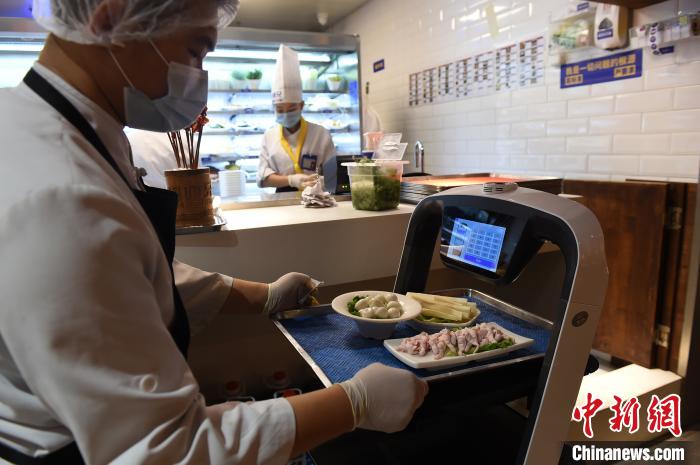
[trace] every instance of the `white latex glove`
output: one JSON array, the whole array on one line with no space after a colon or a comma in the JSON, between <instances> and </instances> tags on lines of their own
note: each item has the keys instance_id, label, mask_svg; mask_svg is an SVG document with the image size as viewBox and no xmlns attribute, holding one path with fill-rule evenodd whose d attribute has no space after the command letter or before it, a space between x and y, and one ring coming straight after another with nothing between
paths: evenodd
<instances>
[{"instance_id":1,"label":"white latex glove","mask_svg":"<svg viewBox=\"0 0 700 465\"><path fill-rule=\"evenodd\" d=\"M347 394L351 403L356 427L390 433L401 431L406 427L412 418L415 411L422 403L428 391L428 386L426 382L419 379L409 371L386 366L378 363L374 363L359 371L352 379L339 383Z\"/></svg>"},{"instance_id":2,"label":"white latex glove","mask_svg":"<svg viewBox=\"0 0 700 465\"><path fill-rule=\"evenodd\" d=\"M306 297L312 289L313 283L312 279L307 275L302 273L295 272L284 275L274 282L269 284L268 295L264 310L268 315L287 310L299 308L302 302L299 302Z\"/></svg>"},{"instance_id":3,"label":"white latex glove","mask_svg":"<svg viewBox=\"0 0 700 465\"><path fill-rule=\"evenodd\" d=\"M302 190L310 185L314 184L318 178L317 174L308 175L299 173L301 174L293 174L287 176L289 186L297 189Z\"/></svg>"}]
</instances>

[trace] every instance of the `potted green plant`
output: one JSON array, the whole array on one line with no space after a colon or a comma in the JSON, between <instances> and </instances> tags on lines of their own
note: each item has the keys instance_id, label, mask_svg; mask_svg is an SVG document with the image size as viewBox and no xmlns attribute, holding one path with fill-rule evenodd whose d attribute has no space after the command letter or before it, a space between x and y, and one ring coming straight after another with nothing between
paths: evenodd
<instances>
[{"instance_id":1,"label":"potted green plant","mask_svg":"<svg viewBox=\"0 0 700 465\"><path fill-rule=\"evenodd\" d=\"M260 69L255 69L247 73L246 78L247 86L249 90L256 90L259 88L260 84L263 74Z\"/></svg>"},{"instance_id":2,"label":"potted green plant","mask_svg":"<svg viewBox=\"0 0 700 465\"><path fill-rule=\"evenodd\" d=\"M240 90L245 88L246 78L246 74L242 71L236 70L231 73L232 84L233 90Z\"/></svg>"},{"instance_id":3,"label":"potted green plant","mask_svg":"<svg viewBox=\"0 0 700 465\"><path fill-rule=\"evenodd\" d=\"M340 90L343 84L343 77L339 75L330 75L326 78L328 89L331 91L335 92Z\"/></svg>"}]
</instances>

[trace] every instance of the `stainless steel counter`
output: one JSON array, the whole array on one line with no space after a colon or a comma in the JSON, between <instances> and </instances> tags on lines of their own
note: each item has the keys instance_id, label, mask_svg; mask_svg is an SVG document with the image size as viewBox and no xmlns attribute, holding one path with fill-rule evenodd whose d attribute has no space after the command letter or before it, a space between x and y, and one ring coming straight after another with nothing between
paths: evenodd
<instances>
[{"instance_id":1,"label":"stainless steel counter","mask_svg":"<svg viewBox=\"0 0 700 465\"><path fill-rule=\"evenodd\" d=\"M223 210L235 210L274 207L299 205L301 201L301 192L269 193L261 192L252 195L248 195L233 197L226 197L222 198L222 202L220 208ZM343 201L347 201L351 199L350 194L338 195L334 196L335 200L339 202Z\"/></svg>"}]
</instances>

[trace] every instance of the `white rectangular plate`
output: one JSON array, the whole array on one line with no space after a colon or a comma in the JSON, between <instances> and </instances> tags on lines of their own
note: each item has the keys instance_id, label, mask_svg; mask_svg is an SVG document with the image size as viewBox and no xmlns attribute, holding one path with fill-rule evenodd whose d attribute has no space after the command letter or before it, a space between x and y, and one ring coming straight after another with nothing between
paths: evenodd
<instances>
[{"instance_id":1,"label":"white rectangular plate","mask_svg":"<svg viewBox=\"0 0 700 465\"><path fill-rule=\"evenodd\" d=\"M527 338L516 334L503 328L493 322L494 326L499 329L507 336L512 338L515 342L512 346L506 348L494 350L468 355L444 357L439 360L435 360L431 351L424 356L412 355L407 353L398 351L398 347L404 338L385 340L384 345L387 350L398 359L407 365L414 368L421 369L435 370L448 368L465 364L473 361L500 356L506 353L526 347L534 343L533 339Z\"/></svg>"}]
</instances>

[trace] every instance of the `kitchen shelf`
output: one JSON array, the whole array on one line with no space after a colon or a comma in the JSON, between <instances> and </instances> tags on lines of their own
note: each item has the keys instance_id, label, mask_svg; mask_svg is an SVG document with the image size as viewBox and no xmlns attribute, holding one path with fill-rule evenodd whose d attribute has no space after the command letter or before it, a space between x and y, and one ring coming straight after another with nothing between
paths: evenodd
<instances>
[{"instance_id":1,"label":"kitchen shelf","mask_svg":"<svg viewBox=\"0 0 700 465\"><path fill-rule=\"evenodd\" d=\"M630 10L642 8L664 2L665 0L606 0L605 4L606 3L623 6L629 8Z\"/></svg>"},{"instance_id":2,"label":"kitchen shelf","mask_svg":"<svg viewBox=\"0 0 700 465\"><path fill-rule=\"evenodd\" d=\"M231 129L227 130L216 130L204 131L203 134L212 136L217 135L244 136L251 135L263 135L265 132L265 130L242 130ZM330 133L335 134L349 133L353 131L349 125L348 127L336 129L337 128L328 129Z\"/></svg>"},{"instance_id":3,"label":"kitchen shelf","mask_svg":"<svg viewBox=\"0 0 700 465\"><path fill-rule=\"evenodd\" d=\"M248 90L240 89L236 90L230 89L229 90L223 89L209 89L209 93L218 93L241 94L270 94L272 90L268 89ZM344 94L345 92L340 91L322 90L303 90L302 92L305 94L331 94L337 96Z\"/></svg>"},{"instance_id":4,"label":"kitchen shelf","mask_svg":"<svg viewBox=\"0 0 700 465\"><path fill-rule=\"evenodd\" d=\"M633 47L638 48L655 46L659 49L669 46L681 41L696 39L700 36L700 13L679 15L665 20L630 28L629 32L630 42ZM653 28L656 28L657 33L655 42L651 42L649 36Z\"/></svg>"},{"instance_id":5,"label":"kitchen shelf","mask_svg":"<svg viewBox=\"0 0 700 465\"><path fill-rule=\"evenodd\" d=\"M242 154L234 152L223 152L219 153L215 152L208 152L202 159L210 163L215 163L233 161L258 158L260 152L253 154Z\"/></svg>"},{"instance_id":6,"label":"kitchen shelf","mask_svg":"<svg viewBox=\"0 0 700 465\"><path fill-rule=\"evenodd\" d=\"M561 64L562 56L571 53L578 55L585 54L586 51L593 49L594 26L596 10L596 5L591 2L584 1L576 4L571 4L567 5L566 9L576 8L575 11L565 11L555 12L550 15L549 36L549 48L548 52L551 57L558 57L552 62L554 65ZM565 33L572 33L575 23L579 23L575 35L570 35ZM572 42L570 47L559 42L566 41ZM580 24L585 23L586 27L581 29Z\"/></svg>"},{"instance_id":7,"label":"kitchen shelf","mask_svg":"<svg viewBox=\"0 0 700 465\"><path fill-rule=\"evenodd\" d=\"M242 110L238 109L216 108L218 109L207 109L208 114L221 113L227 114L244 115L268 114L272 114L275 112L270 109L263 110L245 109ZM312 110L305 108L302 113L309 114L344 114L349 113L358 107L342 107L337 109L317 110Z\"/></svg>"}]
</instances>

